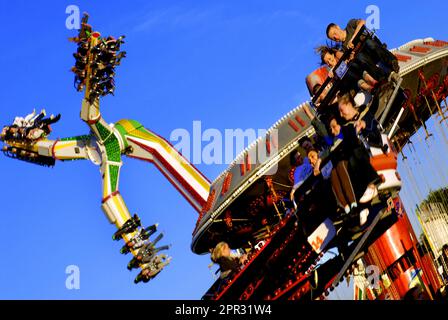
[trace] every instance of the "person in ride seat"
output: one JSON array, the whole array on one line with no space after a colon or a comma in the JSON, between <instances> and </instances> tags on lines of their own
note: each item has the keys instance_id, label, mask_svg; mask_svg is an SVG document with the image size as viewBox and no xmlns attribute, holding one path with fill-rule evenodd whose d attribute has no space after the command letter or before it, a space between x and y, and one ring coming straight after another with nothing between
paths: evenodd
<instances>
[{"instance_id":1,"label":"person in ride seat","mask_svg":"<svg viewBox=\"0 0 448 320\"><path fill-rule=\"evenodd\" d=\"M339 111L341 115L345 120L347 124L350 123L354 125L356 130L357 134L362 136L368 144L370 148L371 147L383 148L383 142L381 134L381 127L378 121L375 117L373 113L363 104L356 103L355 99L349 92L341 97L343 97L342 101L338 101L338 105Z\"/></svg>"},{"instance_id":2,"label":"person in ride seat","mask_svg":"<svg viewBox=\"0 0 448 320\"><path fill-rule=\"evenodd\" d=\"M359 59L364 63L373 66L383 65L384 70L389 74L393 71L398 74L399 70L399 66L397 58L375 37L374 39L366 38L363 49L358 53ZM326 29L326 34L328 38L336 42L341 43L344 51L346 50L353 49L357 43L354 43L355 38L365 24L365 20L361 19L350 19L345 28L346 29L341 29L336 23L329 23Z\"/></svg>"},{"instance_id":3,"label":"person in ride seat","mask_svg":"<svg viewBox=\"0 0 448 320\"><path fill-rule=\"evenodd\" d=\"M294 182L292 189L290 193L290 198L293 202L295 207L296 205L294 200L294 196L295 192L305 181L313 173L313 169L309 161L308 157L303 157L298 149L291 154L291 164L293 167L294 172L293 174ZM300 146L304 149L306 153L313 148L313 143L309 137L306 136L301 138L298 142Z\"/></svg>"},{"instance_id":4,"label":"person in ride seat","mask_svg":"<svg viewBox=\"0 0 448 320\"><path fill-rule=\"evenodd\" d=\"M219 277L223 278L227 277L232 271L236 271L240 266L247 262L247 254L239 255L233 255L229 246L226 242L222 241L217 244L211 253L211 260L216 263L220 266L221 276Z\"/></svg>"},{"instance_id":5,"label":"person in ride seat","mask_svg":"<svg viewBox=\"0 0 448 320\"><path fill-rule=\"evenodd\" d=\"M352 169L358 176L360 181L368 186L359 201L361 203L369 203L378 193L376 185L381 181L377 173L370 164L370 157L365 145L362 144L357 136L364 136L369 144L372 142L378 142L377 140L381 139L381 133L375 123L376 119L367 109L363 110L355 107L355 102L350 94L346 94L338 98L338 106L341 118L345 120L344 129L344 142L346 150L350 150L349 162Z\"/></svg>"},{"instance_id":6,"label":"person in ride seat","mask_svg":"<svg viewBox=\"0 0 448 320\"><path fill-rule=\"evenodd\" d=\"M373 77L370 74L359 60L358 58L351 59L350 56L346 63L350 63L349 69L343 78L343 85L340 86L344 91L348 91L352 89L359 89L371 92L378 84L378 81ZM334 71L333 69L337 64L343 55L343 51L336 48L332 48L327 46L321 46L316 49L316 52L320 55L321 63L327 65L329 68L333 68L329 72L329 77L334 77Z\"/></svg>"},{"instance_id":7,"label":"person in ride seat","mask_svg":"<svg viewBox=\"0 0 448 320\"><path fill-rule=\"evenodd\" d=\"M349 172L349 161L351 154L351 150L352 144L347 141L351 136L347 134L348 138L344 144L344 135L343 131L348 128L340 126L338 119L335 115L330 116L328 123L329 130L317 117L315 117L310 111L306 104L303 109L310 119L316 131L325 141L328 147L326 151L322 152L322 157L329 157L331 165L322 166L322 159L318 152L314 150L308 151L308 157L313 168L313 172L315 176L321 174L325 178L330 178L332 190L338 204L342 209L344 214L359 214L360 218L360 225L362 225L367 221L368 209L364 209L359 212L355 193L352 182L351 176Z\"/></svg>"}]
</instances>

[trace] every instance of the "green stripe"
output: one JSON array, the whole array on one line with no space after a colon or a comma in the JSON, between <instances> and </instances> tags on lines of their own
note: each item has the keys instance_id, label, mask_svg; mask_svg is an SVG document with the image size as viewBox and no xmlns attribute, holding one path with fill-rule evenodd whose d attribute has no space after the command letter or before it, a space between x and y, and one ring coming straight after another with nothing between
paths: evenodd
<instances>
[{"instance_id":1,"label":"green stripe","mask_svg":"<svg viewBox=\"0 0 448 320\"><path fill-rule=\"evenodd\" d=\"M78 136L70 137L60 139L60 141L84 141L89 140L91 139L91 135L82 135Z\"/></svg>"},{"instance_id":2,"label":"green stripe","mask_svg":"<svg viewBox=\"0 0 448 320\"><path fill-rule=\"evenodd\" d=\"M118 140L115 136L116 135L111 135L104 143L106 150L108 160L116 162L120 162L121 160L121 149Z\"/></svg>"},{"instance_id":3,"label":"green stripe","mask_svg":"<svg viewBox=\"0 0 448 320\"><path fill-rule=\"evenodd\" d=\"M118 180L119 166L114 165L110 165L109 168L109 174L111 185L111 192L115 192L116 191L118 187L117 184Z\"/></svg>"},{"instance_id":4,"label":"green stripe","mask_svg":"<svg viewBox=\"0 0 448 320\"><path fill-rule=\"evenodd\" d=\"M126 148L128 147L128 143L126 137L127 132L123 126L116 122L115 127L121 136L124 143L124 147Z\"/></svg>"},{"instance_id":5,"label":"green stripe","mask_svg":"<svg viewBox=\"0 0 448 320\"><path fill-rule=\"evenodd\" d=\"M104 125L101 124L101 122L97 122L95 125L97 130L98 130L101 140L105 141L104 140L111 134L111 131L107 129Z\"/></svg>"}]
</instances>

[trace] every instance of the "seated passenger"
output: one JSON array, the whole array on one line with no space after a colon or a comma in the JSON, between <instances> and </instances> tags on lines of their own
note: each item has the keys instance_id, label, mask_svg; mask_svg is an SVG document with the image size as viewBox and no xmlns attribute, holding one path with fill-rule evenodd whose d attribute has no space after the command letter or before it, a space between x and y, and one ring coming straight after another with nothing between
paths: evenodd
<instances>
[{"instance_id":1,"label":"seated passenger","mask_svg":"<svg viewBox=\"0 0 448 320\"><path fill-rule=\"evenodd\" d=\"M219 277L223 278L227 277L231 272L236 270L242 265L247 262L247 255L245 254L238 256L232 255L231 250L229 246L226 242L219 242L213 250L211 254L211 260L216 263L220 266L221 276Z\"/></svg>"},{"instance_id":2,"label":"seated passenger","mask_svg":"<svg viewBox=\"0 0 448 320\"><path fill-rule=\"evenodd\" d=\"M389 51L376 39L367 39L365 42L364 47L358 55L361 54L360 60L367 64L376 65L379 63L385 64L385 67L392 69L394 72L398 73L399 67L396 57ZM358 33L365 24L365 20L359 19L350 19L345 29L341 29L337 24L331 23L327 26L326 33L327 37L335 42L342 43L343 49L344 51L348 49L353 49L356 44L353 41Z\"/></svg>"},{"instance_id":3,"label":"seated passenger","mask_svg":"<svg viewBox=\"0 0 448 320\"><path fill-rule=\"evenodd\" d=\"M24 139L26 136L26 128L20 127L16 125L11 125L13 126L7 126L6 128L5 135L4 139Z\"/></svg>"},{"instance_id":4,"label":"seated passenger","mask_svg":"<svg viewBox=\"0 0 448 320\"><path fill-rule=\"evenodd\" d=\"M45 131L39 128L33 128L29 130L26 135L26 139L31 140L37 140L45 135Z\"/></svg>"},{"instance_id":5,"label":"seated passenger","mask_svg":"<svg viewBox=\"0 0 448 320\"><path fill-rule=\"evenodd\" d=\"M347 122L344 127L344 140L345 150L349 150L350 154L349 160L351 168L357 173L362 182L367 183L367 188L363 195L358 202L363 203L367 203L377 196L378 191L375 185L381 181L377 173L370 164L370 157L366 148L362 145L357 137L358 133L367 137L371 136L372 140L381 139L381 134L378 129L373 123L377 120L366 109L362 114L354 107L355 103L351 94L346 94L338 98L338 104L340 115Z\"/></svg>"},{"instance_id":6,"label":"seated passenger","mask_svg":"<svg viewBox=\"0 0 448 320\"><path fill-rule=\"evenodd\" d=\"M33 112L29 114L24 118L19 116L20 117L16 117L13 123L13 126L16 126L22 128L29 128L33 127L34 123L36 119L42 119L45 115L45 109L41 110L40 114L36 116L36 112L34 109Z\"/></svg>"},{"instance_id":7,"label":"seated passenger","mask_svg":"<svg viewBox=\"0 0 448 320\"><path fill-rule=\"evenodd\" d=\"M161 255L154 256L151 261L147 267L143 268L139 275L144 283L146 283L150 280L154 278L157 274L161 272L164 267L170 263L171 258L169 258L164 254L159 254Z\"/></svg>"},{"instance_id":8,"label":"seated passenger","mask_svg":"<svg viewBox=\"0 0 448 320\"><path fill-rule=\"evenodd\" d=\"M368 145L372 147L383 148L383 143L380 129L380 125L378 121L373 114L373 113L368 110L365 105L361 105L358 109L356 102L351 94L347 93L338 99L338 106L341 117L347 121L355 126L356 133L362 135L365 140L367 141Z\"/></svg>"},{"instance_id":9,"label":"seated passenger","mask_svg":"<svg viewBox=\"0 0 448 320\"><path fill-rule=\"evenodd\" d=\"M348 91L352 89L359 89L371 92L378 83L378 81L371 76L362 66L359 62L357 58L352 60L349 68L344 78L344 91ZM335 67L343 55L342 51L335 48L331 48L326 46L319 46L316 51L320 54L321 63L326 65L331 68ZM333 69L329 71L329 77L334 77L334 73Z\"/></svg>"},{"instance_id":10,"label":"seated passenger","mask_svg":"<svg viewBox=\"0 0 448 320\"><path fill-rule=\"evenodd\" d=\"M295 206L294 197L294 193L304 182L312 173L313 169L309 161L308 157L303 158L298 149L295 152L291 154L292 158L291 161L293 166L295 166L294 173L294 184L290 194L290 198L294 203ZM306 152L313 147L311 140L307 137L303 137L303 138L299 140L299 144Z\"/></svg>"},{"instance_id":11,"label":"seated passenger","mask_svg":"<svg viewBox=\"0 0 448 320\"><path fill-rule=\"evenodd\" d=\"M13 125L4 127L0 136L2 139L6 139L13 138L11 139L33 140L37 140L46 135L50 134L51 130L50 124L57 122L61 118L60 113L56 116L52 115L49 118L45 119L46 113L44 108L37 116L35 110L24 118L22 117L16 117L13 123Z\"/></svg>"},{"instance_id":12,"label":"seated passenger","mask_svg":"<svg viewBox=\"0 0 448 320\"><path fill-rule=\"evenodd\" d=\"M358 213L358 206L354 189L352 185L351 178L348 169L348 159L349 155L345 147L344 143L341 147L333 151L330 155L331 165L328 165L322 168L322 160L317 151L312 149L308 152L308 156L313 167L315 176L322 174L323 179L330 178L332 189L338 204L344 211L345 215ZM330 129L333 140L332 146L334 146L336 141L343 141L344 138L341 127L337 121L336 117L332 117L330 120ZM365 224L369 212L368 209L363 209L360 213L360 225Z\"/></svg>"},{"instance_id":13,"label":"seated passenger","mask_svg":"<svg viewBox=\"0 0 448 320\"><path fill-rule=\"evenodd\" d=\"M329 71L327 67L320 67L309 74L305 79L306 84L309 91L312 96L316 96L318 92L327 79ZM319 96L315 99L314 103L316 107L319 107L321 102L326 96L332 87L332 83L330 81L326 86ZM336 103L332 102L330 103Z\"/></svg>"},{"instance_id":14,"label":"seated passenger","mask_svg":"<svg viewBox=\"0 0 448 320\"><path fill-rule=\"evenodd\" d=\"M321 120L311 112L309 107L307 103L303 107L304 112L306 113L308 117L311 121L311 123L315 130L317 135L324 140L328 150L324 150L324 152L322 156L325 157L329 154L329 150L335 143L338 139L338 134L332 136L328 131L327 128ZM331 120L334 116L330 114L328 122L330 123L330 130L333 123Z\"/></svg>"},{"instance_id":15,"label":"seated passenger","mask_svg":"<svg viewBox=\"0 0 448 320\"><path fill-rule=\"evenodd\" d=\"M40 122L43 120L46 115L46 113L45 109L42 109L40 113L37 116L30 118L29 123L29 127L35 127L39 126ZM54 117L54 115L53 115L50 117Z\"/></svg>"},{"instance_id":16,"label":"seated passenger","mask_svg":"<svg viewBox=\"0 0 448 320\"><path fill-rule=\"evenodd\" d=\"M59 121L61 117L60 113L55 116L52 114L49 118L43 119L41 119L37 122L35 122L34 126L36 126L44 131L45 134L48 135L51 133L51 127L50 125L55 123Z\"/></svg>"},{"instance_id":17,"label":"seated passenger","mask_svg":"<svg viewBox=\"0 0 448 320\"><path fill-rule=\"evenodd\" d=\"M315 104L316 107L320 107L321 102L323 101L332 87L332 83L329 83L324 89L319 96L316 101ZM313 89L313 96L317 94L321 87L321 85L316 85ZM337 96L335 95L333 99L327 104L330 105L337 103Z\"/></svg>"},{"instance_id":18,"label":"seated passenger","mask_svg":"<svg viewBox=\"0 0 448 320\"><path fill-rule=\"evenodd\" d=\"M19 117L15 117L13 124L13 126L17 127L22 128L26 127L26 123L25 118L18 116Z\"/></svg>"},{"instance_id":19,"label":"seated passenger","mask_svg":"<svg viewBox=\"0 0 448 320\"><path fill-rule=\"evenodd\" d=\"M332 168L332 164L330 160L326 165L322 165L322 160L321 156L318 151L318 150L313 148L309 150L307 155L309 159L310 163L313 168L313 172L314 176L318 176L321 175L323 179L327 180L330 176Z\"/></svg>"}]
</instances>

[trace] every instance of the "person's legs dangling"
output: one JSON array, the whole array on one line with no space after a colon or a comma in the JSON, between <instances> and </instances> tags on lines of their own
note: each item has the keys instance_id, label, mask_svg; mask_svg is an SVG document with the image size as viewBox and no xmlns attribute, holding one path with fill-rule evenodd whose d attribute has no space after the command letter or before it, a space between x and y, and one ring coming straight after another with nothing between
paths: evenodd
<instances>
[{"instance_id":1,"label":"person's legs dangling","mask_svg":"<svg viewBox=\"0 0 448 320\"><path fill-rule=\"evenodd\" d=\"M355 193L351 182L351 179L348 172L348 161L344 160L338 163L336 168L338 176L342 186L342 188L345 198L350 206L350 209L356 208L357 206Z\"/></svg>"},{"instance_id":2,"label":"person's legs dangling","mask_svg":"<svg viewBox=\"0 0 448 320\"><path fill-rule=\"evenodd\" d=\"M330 177L331 184L333 192L339 204L344 210L346 214L348 214L350 209L349 204L345 198L342 185L338 175L336 167L332 169Z\"/></svg>"}]
</instances>

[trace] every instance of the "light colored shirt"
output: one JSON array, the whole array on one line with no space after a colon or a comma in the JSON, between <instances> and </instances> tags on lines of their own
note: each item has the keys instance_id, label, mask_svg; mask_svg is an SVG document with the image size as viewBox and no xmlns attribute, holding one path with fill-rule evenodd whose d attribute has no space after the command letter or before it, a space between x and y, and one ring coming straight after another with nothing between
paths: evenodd
<instances>
[{"instance_id":1,"label":"light colored shirt","mask_svg":"<svg viewBox=\"0 0 448 320\"><path fill-rule=\"evenodd\" d=\"M326 180L330 178L332 169L333 169L333 166L331 161L329 161L325 166L321 168L321 172L324 179Z\"/></svg>"},{"instance_id":2,"label":"light colored shirt","mask_svg":"<svg viewBox=\"0 0 448 320\"><path fill-rule=\"evenodd\" d=\"M309 161L308 157L305 157L302 165L298 166L295 171L294 174L294 182L293 191L294 191L299 188L308 177L312 174L313 170L313 169Z\"/></svg>"}]
</instances>

